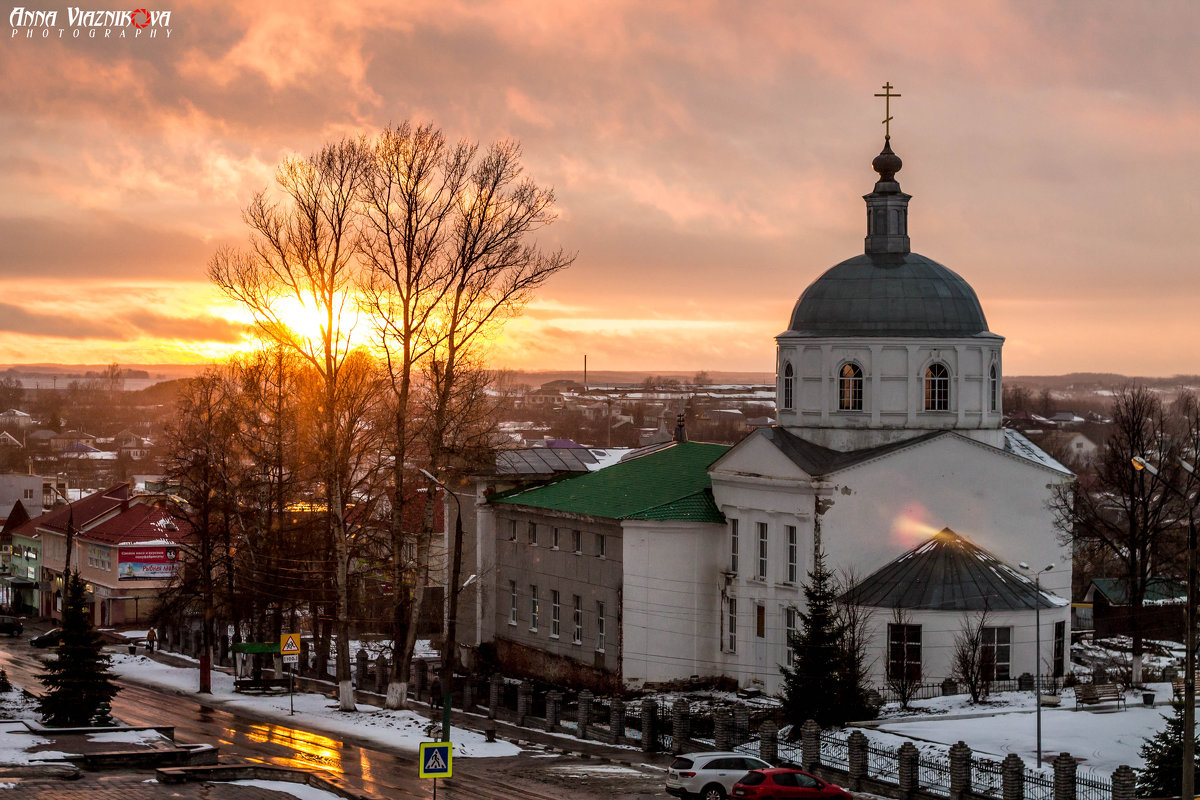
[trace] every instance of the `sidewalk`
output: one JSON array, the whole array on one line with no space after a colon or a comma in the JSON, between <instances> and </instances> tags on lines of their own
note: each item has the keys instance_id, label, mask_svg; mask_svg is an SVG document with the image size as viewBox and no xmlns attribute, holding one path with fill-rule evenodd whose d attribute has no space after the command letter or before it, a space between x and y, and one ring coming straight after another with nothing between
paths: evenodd
<instances>
[{"instance_id":1,"label":"sidewalk","mask_svg":"<svg viewBox=\"0 0 1200 800\"><path fill-rule=\"evenodd\" d=\"M455 709L451 713L452 726L484 734L490 727L494 727L498 740L506 740L517 746L533 746L544 750L626 766L648 765L665 770L673 759L670 753L646 753L635 747L624 747L609 745L599 742L581 740L567 734L557 734L518 726L497 720L491 720L484 714L470 713ZM151 654L139 647L139 654L167 666L191 670L197 670L197 662L192 658L158 650ZM409 698L409 709L429 720L431 724L441 720L441 710L431 708L429 703ZM356 690L357 703L383 708L385 698L377 693ZM344 735L344 731L336 731L321 727L321 720L305 717L305 724L315 731L335 737ZM213 665L213 671L232 676L233 669ZM327 692L320 692L327 697L335 686L329 682ZM126 675L124 679L137 683L137 677Z\"/></svg>"}]
</instances>

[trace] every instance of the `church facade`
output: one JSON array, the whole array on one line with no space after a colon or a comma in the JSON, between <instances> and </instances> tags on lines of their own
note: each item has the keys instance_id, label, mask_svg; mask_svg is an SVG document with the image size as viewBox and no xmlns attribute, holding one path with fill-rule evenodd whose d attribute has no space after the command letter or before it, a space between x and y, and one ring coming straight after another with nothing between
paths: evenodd
<instances>
[{"instance_id":1,"label":"church facade","mask_svg":"<svg viewBox=\"0 0 1200 800\"><path fill-rule=\"evenodd\" d=\"M662 486L656 512L597 518L596 484L564 478L553 493L536 489L479 500L482 539L502 543L496 520L520 518L522 526L608 526L620 548L620 568L610 568L602 608L620 612L604 625L609 646L618 627L618 652L584 660L632 686L698 676L723 675L772 693L781 687L780 665L789 663L788 636L798 628L805 584L818 548L841 579L875 587L874 601L897 604L870 608L869 673L876 686L916 664L924 682L950 676L954 633L987 611L996 679L1037 671L1035 613L1042 615L1042 674L1052 674L1069 638L1070 552L1059 544L1048 505L1053 487L1072 478L1070 472L1017 433L1002 427L1002 337L990 331L981 305L971 286L952 270L910 250L908 200L895 177L902 164L887 141L872 165L879 178L868 195L865 251L827 270L801 294L785 330L777 336L777 426L756 430L730 449L709 451L701 504L693 474L688 504L671 499L673 480L661 450L647 456L634 487L615 474L603 491L629 494L649 483ZM523 648L538 648L518 614L531 602L513 595L510 607L500 604L502 591L547 586L578 574L557 576L514 554L495 578L493 610L481 613L481 629L502 640L508 627L521 629ZM893 592L895 562L925 544L959 568L921 571L922 592ZM1022 562L1037 566L1042 593L1017 565Z\"/></svg>"}]
</instances>

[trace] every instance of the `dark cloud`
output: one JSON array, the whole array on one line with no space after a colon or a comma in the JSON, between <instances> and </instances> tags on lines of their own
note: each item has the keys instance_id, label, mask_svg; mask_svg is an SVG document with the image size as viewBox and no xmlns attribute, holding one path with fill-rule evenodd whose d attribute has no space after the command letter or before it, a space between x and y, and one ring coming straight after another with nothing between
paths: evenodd
<instances>
[{"instance_id":1,"label":"dark cloud","mask_svg":"<svg viewBox=\"0 0 1200 800\"><path fill-rule=\"evenodd\" d=\"M123 315L123 320L144 334L168 340L207 342L236 343L242 340L248 330L246 326L217 317L203 316L175 317L148 311L140 311Z\"/></svg>"}]
</instances>

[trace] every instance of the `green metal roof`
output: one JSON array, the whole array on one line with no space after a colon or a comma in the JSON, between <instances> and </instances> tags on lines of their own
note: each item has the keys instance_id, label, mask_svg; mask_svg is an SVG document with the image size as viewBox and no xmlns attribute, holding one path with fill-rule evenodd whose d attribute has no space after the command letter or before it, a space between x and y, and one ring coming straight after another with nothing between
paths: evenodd
<instances>
[{"instance_id":1,"label":"green metal roof","mask_svg":"<svg viewBox=\"0 0 1200 800\"><path fill-rule=\"evenodd\" d=\"M1147 604L1162 604L1183 603L1186 599L1186 582L1177 579L1161 577L1150 577L1147 582L1144 599ZM1111 605L1121 606L1129 604L1129 582L1122 578L1094 578L1091 585L1106 598Z\"/></svg>"},{"instance_id":2,"label":"green metal roof","mask_svg":"<svg viewBox=\"0 0 1200 800\"><path fill-rule=\"evenodd\" d=\"M493 503L525 506L611 519L677 520L722 523L726 520L713 500L707 468L730 448L724 445L684 442L589 473L565 478L549 484L498 494L489 500Z\"/></svg>"}]
</instances>

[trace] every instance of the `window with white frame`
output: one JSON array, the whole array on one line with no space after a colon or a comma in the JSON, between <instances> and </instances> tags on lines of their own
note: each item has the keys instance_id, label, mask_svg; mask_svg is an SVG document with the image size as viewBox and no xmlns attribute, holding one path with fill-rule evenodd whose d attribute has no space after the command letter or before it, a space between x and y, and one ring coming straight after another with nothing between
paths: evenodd
<instances>
[{"instance_id":1,"label":"window with white frame","mask_svg":"<svg viewBox=\"0 0 1200 800\"><path fill-rule=\"evenodd\" d=\"M984 627L981 631L982 651L981 649L982 675L985 680L1010 680L1011 648L1011 627Z\"/></svg>"},{"instance_id":2,"label":"window with white frame","mask_svg":"<svg viewBox=\"0 0 1200 800\"><path fill-rule=\"evenodd\" d=\"M573 595L573 638L572 640L574 644L581 644L583 635L582 597L578 595Z\"/></svg>"},{"instance_id":3,"label":"window with white frame","mask_svg":"<svg viewBox=\"0 0 1200 800\"><path fill-rule=\"evenodd\" d=\"M602 558L606 557L606 536L603 534L596 534L595 537L596 551L596 555Z\"/></svg>"},{"instance_id":4,"label":"window with white frame","mask_svg":"<svg viewBox=\"0 0 1200 800\"><path fill-rule=\"evenodd\" d=\"M552 549L559 549L559 527L553 527L552 530L552 544L551 542Z\"/></svg>"},{"instance_id":5,"label":"window with white frame","mask_svg":"<svg viewBox=\"0 0 1200 800\"><path fill-rule=\"evenodd\" d=\"M793 365L789 362L786 362L784 367L783 380L783 401L782 408L790 410L794 408L794 385L795 381Z\"/></svg>"},{"instance_id":6,"label":"window with white frame","mask_svg":"<svg viewBox=\"0 0 1200 800\"><path fill-rule=\"evenodd\" d=\"M509 525L509 541L517 542L518 534L518 523L516 519L508 521Z\"/></svg>"},{"instance_id":7,"label":"window with white frame","mask_svg":"<svg viewBox=\"0 0 1200 800\"><path fill-rule=\"evenodd\" d=\"M922 673L922 634L921 625L889 623L888 628L888 654L887 677L892 680L920 681Z\"/></svg>"},{"instance_id":8,"label":"window with white frame","mask_svg":"<svg viewBox=\"0 0 1200 800\"><path fill-rule=\"evenodd\" d=\"M729 598L727 602L727 651L731 653L736 652L736 625L737 621L736 602L736 598Z\"/></svg>"},{"instance_id":9,"label":"window with white frame","mask_svg":"<svg viewBox=\"0 0 1200 800\"><path fill-rule=\"evenodd\" d=\"M863 373L861 368L856 364L848 362L843 364L839 372L838 383L838 409L842 411L863 411Z\"/></svg>"},{"instance_id":10,"label":"window with white frame","mask_svg":"<svg viewBox=\"0 0 1200 800\"><path fill-rule=\"evenodd\" d=\"M582 551L582 533L579 529L572 530L573 550L576 554L580 554Z\"/></svg>"},{"instance_id":11,"label":"window with white frame","mask_svg":"<svg viewBox=\"0 0 1200 800\"><path fill-rule=\"evenodd\" d=\"M787 553L786 582L795 584L798 580L798 534L797 527L792 525L786 526L787 542Z\"/></svg>"},{"instance_id":12,"label":"window with white frame","mask_svg":"<svg viewBox=\"0 0 1200 800\"><path fill-rule=\"evenodd\" d=\"M530 631L536 632L538 628L539 602L538 595L538 587L535 585L530 585Z\"/></svg>"},{"instance_id":13,"label":"window with white frame","mask_svg":"<svg viewBox=\"0 0 1200 800\"><path fill-rule=\"evenodd\" d=\"M739 567L739 520L735 518L730 518L730 525L731 541L730 552L731 556L730 561L730 572L737 575Z\"/></svg>"},{"instance_id":14,"label":"window with white frame","mask_svg":"<svg viewBox=\"0 0 1200 800\"><path fill-rule=\"evenodd\" d=\"M516 581L509 581L510 587L510 601L509 624L516 625L518 621L518 593Z\"/></svg>"},{"instance_id":15,"label":"window with white frame","mask_svg":"<svg viewBox=\"0 0 1200 800\"><path fill-rule=\"evenodd\" d=\"M109 548L88 545L87 556L88 566L99 570L108 571L110 568L110 563Z\"/></svg>"},{"instance_id":16,"label":"window with white frame","mask_svg":"<svg viewBox=\"0 0 1200 800\"><path fill-rule=\"evenodd\" d=\"M560 634L560 594L559 590L552 590L551 597L552 604L551 625L550 637L558 639Z\"/></svg>"},{"instance_id":17,"label":"window with white frame","mask_svg":"<svg viewBox=\"0 0 1200 800\"><path fill-rule=\"evenodd\" d=\"M936 362L928 366L924 375L924 411L950 411L950 376L949 369L942 363Z\"/></svg>"},{"instance_id":18,"label":"window with white frame","mask_svg":"<svg viewBox=\"0 0 1200 800\"><path fill-rule=\"evenodd\" d=\"M537 544L537 527L536 523L531 521L528 524L527 534L528 538L528 544L536 546Z\"/></svg>"},{"instance_id":19,"label":"window with white frame","mask_svg":"<svg viewBox=\"0 0 1200 800\"><path fill-rule=\"evenodd\" d=\"M602 601L597 601L596 605L597 611L597 637L596 652L604 652L605 648L606 625L605 608L605 603Z\"/></svg>"},{"instance_id":20,"label":"window with white frame","mask_svg":"<svg viewBox=\"0 0 1200 800\"><path fill-rule=\"evenodd\" d=\"M764 522L759 522L756 524L757 530L757 566L756 576L758 579L765 580L767 575L768 549L768 525Z\"/></svg>"}]
</instances>

